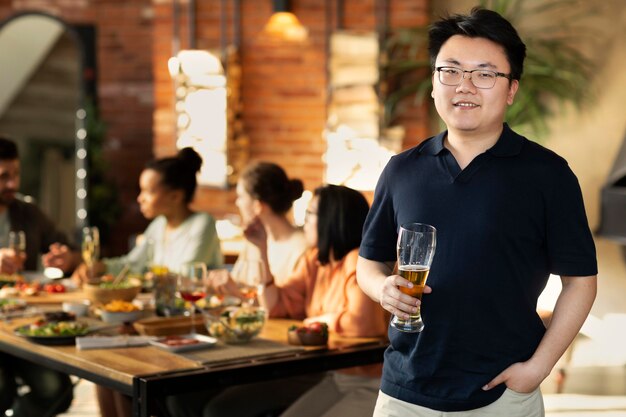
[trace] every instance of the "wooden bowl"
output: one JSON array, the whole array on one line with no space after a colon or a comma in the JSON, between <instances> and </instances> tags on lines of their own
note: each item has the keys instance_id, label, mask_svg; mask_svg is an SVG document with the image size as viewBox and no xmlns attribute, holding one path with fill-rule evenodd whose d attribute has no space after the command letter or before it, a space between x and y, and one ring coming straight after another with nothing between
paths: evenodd
<instances>
[{"instance_id":1,"label":"wooden bowl","mask_svg":"<svg viewBox=\"0 0 626 417\"><path fill-rule=\"evenodd\" d=\"M83 288L86 298L95 304L106 304L114 300L121 300L130 302L138 295L141 290L141 283L138 279L132 278L129 280L130 286L119 288L104 288L97 284L84 284Z\"/></svg>"}]
</instances>

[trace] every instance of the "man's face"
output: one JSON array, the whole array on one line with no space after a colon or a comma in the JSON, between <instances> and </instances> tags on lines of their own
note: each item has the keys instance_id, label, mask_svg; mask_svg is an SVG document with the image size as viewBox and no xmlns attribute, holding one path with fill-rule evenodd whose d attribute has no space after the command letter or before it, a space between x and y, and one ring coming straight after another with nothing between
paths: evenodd
<instances>
[{"instance_id":1,"label":"man's face","mask_svg":"<svg viewBox=\"0 0 626 417\"><path fill-rule=\"evenodd\" d=\"M507 106L512 104L518 85L517 79L511 82L506 78L498 76L492 89L479 89L475 87L470 79L470 74L466 74L459 85L455 86L444 85L439 80L439 75L436 70L433 76L433 97L437 111L451 132L463 135L474 135L489 134L500 131L504 118ZM510 67L503 47L485 38L472 38L459 35L455 35L448 39L441 48L436 60L436 67L445 66L455 67L465 70L480 69L509 74Z\"/></svg>"},{"instance_id":2,"label":"man's face","mask_svg":"<svg viewBox=\"0 0 626 417\"><path fill-rule=\"evenodd\" d=\"M20 185L20 164L18 159L13 160L0 160L0 206L8 206L14 199Z\"/></svg>"}]
</instances>

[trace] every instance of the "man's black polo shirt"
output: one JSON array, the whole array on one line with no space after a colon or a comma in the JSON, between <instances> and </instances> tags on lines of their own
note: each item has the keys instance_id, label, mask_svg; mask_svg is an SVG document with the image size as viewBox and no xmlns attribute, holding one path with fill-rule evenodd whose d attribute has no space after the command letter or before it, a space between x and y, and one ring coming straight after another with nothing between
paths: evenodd
<instances>
[{"instance_id":1,"label":"man's black polo shirt","mask_svg":"<svg viewBox=\"0 0 626 417\"><path fill-rule=\"evenodd\" d=\"M506 126L493 148L476 157L462 172L451 153L442 145L446 132L392 158L379 179L372 208L366 221L360 256L380 262L395 261L397 232L400 225L410 222L428 223L437 228L437 247L428 282L433 291L423 297L422 314L426 329L419 334L406 334L390 328L389 333L391 344L386 352L381 390L390 396L436 410L455 411L475 409L493 403L505 390L504 384L485 392L481 387L510 365L531 358L546 330L536 312L537 298L545 286L550 273L569 276L597 275L595 248L589 228L577 179L561 157L515 133Z\"/></svg>"}]
</instances>

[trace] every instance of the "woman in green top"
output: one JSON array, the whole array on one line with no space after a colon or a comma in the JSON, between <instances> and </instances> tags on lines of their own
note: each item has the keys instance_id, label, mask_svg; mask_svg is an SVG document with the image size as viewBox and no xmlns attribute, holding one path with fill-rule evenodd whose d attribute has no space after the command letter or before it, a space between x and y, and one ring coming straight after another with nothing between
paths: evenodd
<instances>
[{"instance_id":1,"label":"woman in green top","mask_svg":"<svg viewBox=\"0 0 626 417\"><path fill-rule=\"evenodd\" d=\"M105 258L95 266L97 273L107 272L116 275L125 265L129 265L131 272L142 273L149 264L165 267L171 271L178 272L183 264L194 262L205 262L209 268L222 266L223 260L216 231L214 218L206 212L194 212L190 207L197 186L196 175L202 164L202 158L191 148L183 148L176 156L154 160L148 163L139 178L140 192L137 198L142 214L152 221L144 232L141 241L126 255L114 258ZM84 281L87 277L87 268L82 264L77 273Z\"/></svg>"}]
</instances>

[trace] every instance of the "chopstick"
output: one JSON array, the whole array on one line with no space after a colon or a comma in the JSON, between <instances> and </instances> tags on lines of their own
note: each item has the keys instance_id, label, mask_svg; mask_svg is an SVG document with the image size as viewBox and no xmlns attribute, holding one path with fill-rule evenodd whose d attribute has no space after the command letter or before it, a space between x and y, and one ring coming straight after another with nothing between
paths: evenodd
<instances>
[{"instance_id":1,"label":"chopstick","mask_svg":"<svg viewBox=\"0 0 626 417\"><path fill-rule=\"evenodd\" d=\"M127 264L125 264L123 268L113 281L113 284L114 286L118 284L124 277L128 271L129 269L129 265Z\"/></svg>"}]
</instances>

